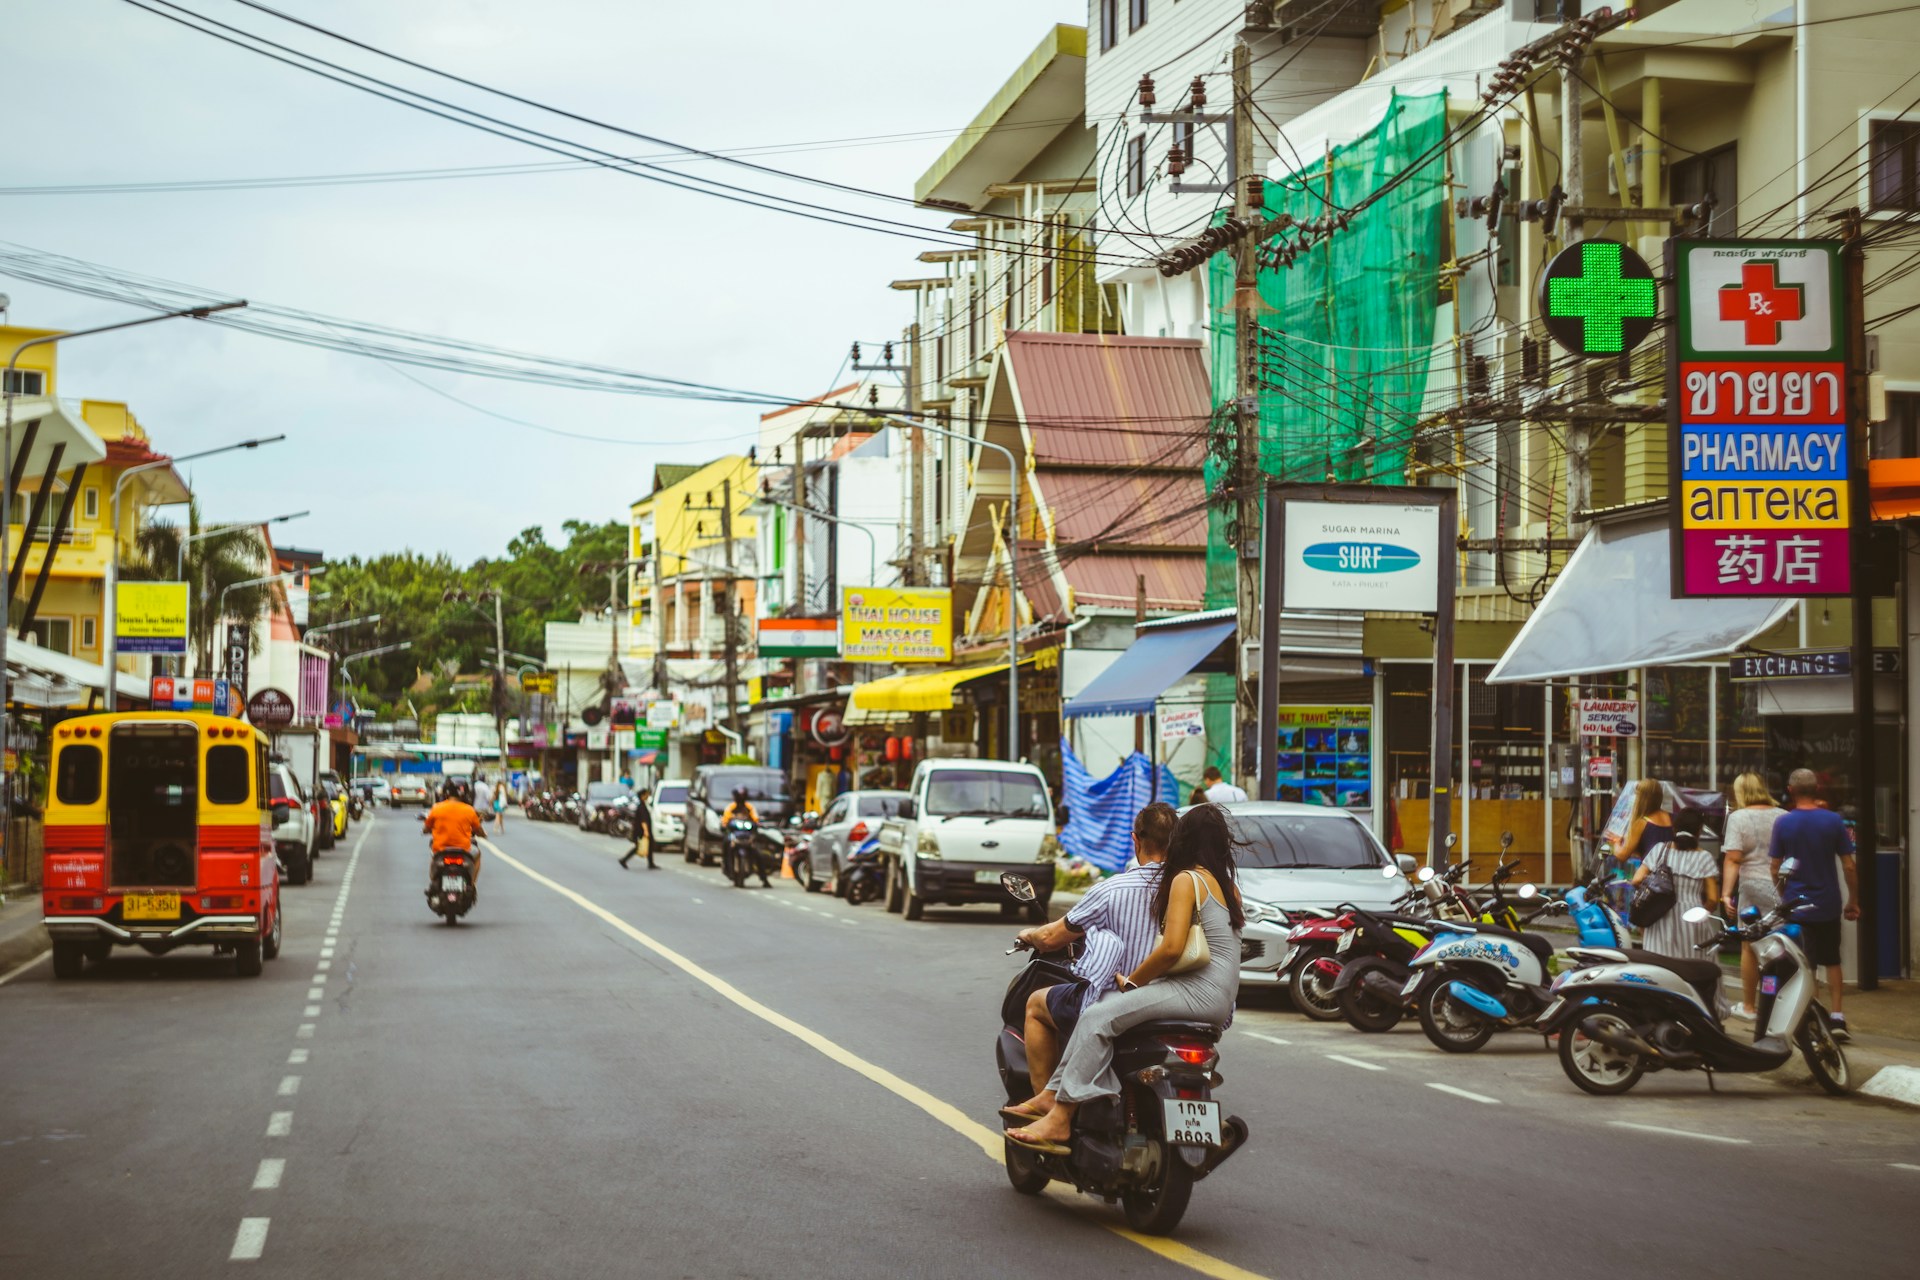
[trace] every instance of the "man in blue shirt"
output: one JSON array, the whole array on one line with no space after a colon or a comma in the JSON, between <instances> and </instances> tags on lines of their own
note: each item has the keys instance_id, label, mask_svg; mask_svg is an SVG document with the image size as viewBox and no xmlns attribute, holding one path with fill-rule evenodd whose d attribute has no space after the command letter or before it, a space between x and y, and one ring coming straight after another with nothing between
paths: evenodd
<instances>
[{"instance_id":1,"label":"man in blue shirt","mask_svg":"<svg viewBox=\"0 0 1920 1280\"><path fill-rule=\"evenodd\" d=\"M1114 987L1115 974L1129 972L1159 943L1159 927L1153 909L1160 871L1178 815L1169 804L1155 803L1142 808L1132 825L1137 866L1097 882L1061 920L1021 932L1018 941L1038 952L1056 951L1084 938L1083 951L1072 967L1079 980L1036 991L1028 1000L1025 1030L1029 1072L1037 1097L1015 1109L1029 1121L1045 1114L1054 1101L1047 1087L1081 1012Z\"/></svg>"},{"instance_id":2,"label":"man in blue shirt","mask_svg":"<svg viewBox=\"0 0 1920 1280\"><path fill-rule=\"evenodd\" d=\"M1783 901L1802 897L1809 901L1792 916L1802 927L1804 950L1811 965L1825 966L1829 990L1831 1028L1836 1041L1850 1039L1842 1009L1841 919L1859 919L1854 843L1849 829L1841 817L1817 803L1818 778L1811 770L1802 768L1790 774L1788 788L1795 808L1776 819L1769 841L1771 869L1777 877L1785 863L1792 862L1781 891ZM1844 906L1840 888L1844 877Z\"/></svg>"}]
</instances>

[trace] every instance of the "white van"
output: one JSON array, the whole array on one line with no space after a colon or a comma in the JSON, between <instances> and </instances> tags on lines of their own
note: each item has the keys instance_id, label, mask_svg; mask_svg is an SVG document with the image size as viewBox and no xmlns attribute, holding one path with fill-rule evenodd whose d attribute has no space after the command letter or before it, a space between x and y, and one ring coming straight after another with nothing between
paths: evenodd
<instances>
[{"instance_id":1,"label":"white van","mask_svg":"<svg viewBox=\"0 0 1920 1280\"><path fill-rule=\"evenodd\" d=\"M920 763L895 817L882 824L878 841L888 857L887 909L918 921L928 904L993 903L1010 919L1022 909L1000 884L1000 874L1013 869L1029 876L1038 896L1025 910L1034 923L1045 922L1059 849L1054 811L1044 776L1034 765L977 759L934 759Z\"/></svg>"}]
</instances>

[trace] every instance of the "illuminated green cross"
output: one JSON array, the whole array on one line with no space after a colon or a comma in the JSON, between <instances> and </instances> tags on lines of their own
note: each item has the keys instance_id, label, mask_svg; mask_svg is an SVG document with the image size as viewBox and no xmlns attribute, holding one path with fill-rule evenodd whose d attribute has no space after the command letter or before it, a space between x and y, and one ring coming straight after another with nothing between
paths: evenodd
<instances>
[{"instance_id":1,"label":"illuminated green cross","mask_svg":"<svg viewBox=\"0 0 1920 1280\"><path fill-rule=\"evenodd\" d=\"M1622 245L1612 242L1588 242L1581 245L1581 274L1577 277L1557 277L1549 280L1549 315L1558 318L1579 318L1583 323L1583 347L1588 351L1598 353L1619 353L1624 347L1623 321L1630 319L1653 319L1656 314L1657 299L1655 282L1650 279L1631 279L1622 277Z\"/></svg>"}]
</instances>

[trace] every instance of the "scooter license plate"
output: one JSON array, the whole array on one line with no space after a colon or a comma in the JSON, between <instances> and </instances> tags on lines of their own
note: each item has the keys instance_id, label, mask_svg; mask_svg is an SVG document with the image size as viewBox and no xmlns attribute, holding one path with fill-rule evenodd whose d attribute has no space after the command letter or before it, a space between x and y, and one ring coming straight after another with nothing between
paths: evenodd
<instances>
[{"instance_id":1,"label":"scooter license plate","mask_svg":"<svg viewBox=\"0 0 1920 1280\"><path fill-rule=\"evenodd\" d=\"M1412 995L1418 985L1423 975L1415 974L1404 985L1401 992L1403 998Z\"/></svg>"},{"instance_id":2,"label":"scooter license plate","mask_svg":"<svg viewBox=\"0 0 1920 1280\"><path fill-rule=\"evenodd\" d=\"M443 875L441 882L442 889L446 892L459 892L464 886L464 881L462 877L454 875Z\"/></svg>"},{"instance_id":3,"label":"scooter license plate","mask_svg":"<svg viewBox=\"0 0 1920 1280\"><path fill-rule=\"evenodd\" d=\"M1351 929L1342 933L1335 947L1336 953L1344 953L1352 947L1357 931Z\"/></svg>"},{"instance_id":4,"label":"scooter license plate","mask_svg":"<svg viewBox=\"0 0 1920 1280\"><path fill-rule=\"evenodd\" d=\"M1216 1102L1181 1099L1167 1099L1163 1101L1164 1119L1164 1130L1167 1142L1176 1145L1218 1147L1221 1141L1221 1119L1220 1104Z\"/></svg>"}]
</instances>

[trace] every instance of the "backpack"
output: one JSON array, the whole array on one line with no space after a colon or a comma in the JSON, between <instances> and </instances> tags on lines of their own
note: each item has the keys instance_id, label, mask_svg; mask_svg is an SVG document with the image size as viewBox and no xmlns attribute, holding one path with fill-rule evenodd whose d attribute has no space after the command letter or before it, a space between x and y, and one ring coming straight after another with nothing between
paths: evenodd
<instances>
[{"instance_id":1,"label":"backpack","mask_svg":"<svg viewBox=\"0 0 1920 1280\"><path fill-rule=\"evenodd\" d=\"M1666 916L1677 903L1677 891L1674 876L1668 864L1671 846L1662 845L1655 851L1662 855L1644 880L1633 888L1628 910L1628 921L1636 928L1645 929ZM1654 861L1650 853L1648 862Z\"/></svg>"}]
</instances>

